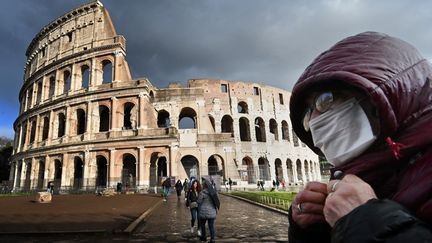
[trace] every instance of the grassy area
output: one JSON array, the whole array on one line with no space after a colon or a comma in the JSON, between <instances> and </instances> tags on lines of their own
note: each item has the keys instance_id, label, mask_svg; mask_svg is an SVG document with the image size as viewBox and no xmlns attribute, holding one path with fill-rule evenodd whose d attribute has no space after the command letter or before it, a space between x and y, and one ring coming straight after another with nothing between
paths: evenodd
<instances>
[{"instance_id":1,"label":"grassy area","mask_svg":"<svg viewBox=\"0 0 432 243\"><path fill-rule=\"evenodd\" d=\"M230 194L241 197L257 202L262 203L267 205L285 210L288 210L288 208L291 203L296 195L296 192L274 192L258 191L254 192L239 191L235 191Z\"/></svg>"},{"instance_id":2,"label":"grassy area","mask_svg":"<svg viewBox=\"0 0 432 243\"><path fill-rule=\"evenodd\" d=\"M3 197L8 197L21 196L25 196L34 195L34 193L30 192L18 192L14 193L10 193L4 194L0 194L0 198Z\"/></svg>"}]
</instances>

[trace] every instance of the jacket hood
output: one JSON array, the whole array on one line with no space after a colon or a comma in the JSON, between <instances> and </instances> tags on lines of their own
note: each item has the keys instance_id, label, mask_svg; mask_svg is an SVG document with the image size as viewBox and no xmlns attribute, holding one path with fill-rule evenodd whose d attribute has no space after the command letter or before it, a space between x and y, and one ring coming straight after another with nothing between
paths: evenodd
<instances>
[{"instance_id":1,"label":"jacket hood","mask_svg":"<svg viewBox=\"0 0 432 243\"><path fill-rule=\"evenodd\" d=\"M310 93L314 91L338 88L348 88L357 90L369 97L372 103L378 110L380 121L380 131L378 135L377 143L385 141L388 136L397 140L399 135L406 129L414 124L419 118L432 109L432 86L430 82L432 71L431 64L411 45L399 39L378 32L365 32L342 40L326 51L321 54L308 66L295 85L293 89L290 101L290 114L293 128L298 137L308 146L317 153L322 154L313 144L311 134L303 129L302 120L306 107L305 98Z\"/></svg>"}]
</instances>

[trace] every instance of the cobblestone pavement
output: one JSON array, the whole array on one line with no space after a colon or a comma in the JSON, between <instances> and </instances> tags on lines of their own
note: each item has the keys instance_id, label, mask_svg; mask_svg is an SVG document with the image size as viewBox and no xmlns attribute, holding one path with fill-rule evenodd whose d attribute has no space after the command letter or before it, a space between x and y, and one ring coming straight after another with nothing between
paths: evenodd
<instances>
[{"instance_id":1,"label":"cobblestone pavement","mask_svg":"<svg viewBox=\"0 0 432 243\"><path fill-rule=\"evenodd\" d=\"M216 231L216 242L288 242L288 220L286 216L228 196L220 195L221 205L221 209L218 214L215 225ZM181 200L177 200L176 196L172 195L169 199L152 212L152 214L146 218L136 230L136 233L130 241L153 242L200 242L196 234L190 233L190 212L185 206L185 202L182 195ZM210 235L207 235L208 240Z\"/></svg>"}]
</instances>

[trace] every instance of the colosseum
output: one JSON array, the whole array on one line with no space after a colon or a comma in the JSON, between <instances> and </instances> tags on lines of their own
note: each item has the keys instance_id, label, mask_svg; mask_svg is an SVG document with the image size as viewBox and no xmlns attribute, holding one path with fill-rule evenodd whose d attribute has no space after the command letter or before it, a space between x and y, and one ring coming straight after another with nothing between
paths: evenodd
<instances>
[{"instance_id":1,"label":"colosseum","mask_svg":"<svg viewBox=\"0 0 432 243\"><path fill-rule=\"evenodd\" d=\"M318 156L301 143L291 129L289 115L289 105L290 93L285 90L261 84L237 81L202 79L190 79L185 88L179 83L172 83L166 88L155 87L147 78L132 79L126 58L126 42L124 37L117 34L109 14L100 1L94 1L74 9L59 17L41 29L27 48L23 84L19 94L20 112L14 124L15 136L10 177L15 191L43 190L49 181L54 181L55 188L61 192L94 190L98 188L115 187L120 181L132 190L146 192L158 185L161 177L170 176L176 180L211 175L223 182L230 177L241 188L256 187L257 180L264 181L267 186L271 186L273 180L283 181L285 185L300 185L308 181L321 179Z\"/></svg>"}]
</instances>

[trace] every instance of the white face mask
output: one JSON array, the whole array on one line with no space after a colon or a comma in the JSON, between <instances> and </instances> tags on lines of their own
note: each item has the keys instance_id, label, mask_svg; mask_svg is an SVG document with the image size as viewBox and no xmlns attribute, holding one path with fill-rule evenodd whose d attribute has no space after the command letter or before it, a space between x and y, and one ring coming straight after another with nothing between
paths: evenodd
<instances>
[{"instance_id":1,"label":"white face mask","mask_svg":"<svg viewBox=\"0 0 432 243\"><path fill-rule=\"evenodd\" d=\"M364 111L354 97L344 102L333 107L328 111L310 120L310 128L314 144L318 148L323 152L327 160L333 165L338 166L343 164L353 158L359 155L363 152L374 142L376 138L373 133L371 125Z\"/></svg>"}]
</instances>

